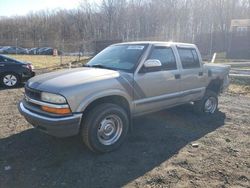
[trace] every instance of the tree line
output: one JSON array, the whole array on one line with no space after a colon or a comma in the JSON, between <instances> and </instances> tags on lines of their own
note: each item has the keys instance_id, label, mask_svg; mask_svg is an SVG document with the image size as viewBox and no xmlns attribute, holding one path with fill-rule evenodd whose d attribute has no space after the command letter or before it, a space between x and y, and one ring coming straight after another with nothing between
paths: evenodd
<instances>
[{"instance_id":1,"label":"tree line","mask_svg":"<svg viewBox=\"0 0 250 188\"><path fill-rule=\"evenodd\" d=\"M200 35L205 33L209 34L214 32L221 33L222 37L230 32L230 24L232 19L250 19L250 0L103 0L99 5L90 0L82 0L77 9L67 10L41 11L28 14L24 16L0 17L0 45L10 45L18 41L23 47L52 46L61 46L62 42L70 48L71 45L87 44L91 41L102 40L120 39L124 41L143 40L161 40L170 41L168 40L187 42L195 42Z\"/></svg>"}]
</instances>

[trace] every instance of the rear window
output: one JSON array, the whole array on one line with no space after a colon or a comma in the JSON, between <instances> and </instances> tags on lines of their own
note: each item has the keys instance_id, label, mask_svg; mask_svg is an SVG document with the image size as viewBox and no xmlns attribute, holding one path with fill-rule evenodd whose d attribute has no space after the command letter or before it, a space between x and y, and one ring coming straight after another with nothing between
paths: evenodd
<instances>
[{"instance_id":1,"label":"rear window","mask_svg":"<svg viewBox=\"0 0 250 188\"><path fill-rule=\"evenodd\" d=\"M183 69L187 69L198 68L200 67L200 63L198 55L195 49L183 48L178 48L178 52L180 57Z\"/></svg>"}]
</instances>

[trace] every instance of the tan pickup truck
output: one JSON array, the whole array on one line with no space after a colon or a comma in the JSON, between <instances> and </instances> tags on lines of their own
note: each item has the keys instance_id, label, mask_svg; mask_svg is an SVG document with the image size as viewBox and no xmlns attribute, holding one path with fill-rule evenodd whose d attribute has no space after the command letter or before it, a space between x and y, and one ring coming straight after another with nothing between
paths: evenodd
<instances>
[{"instance_id":1,"label":"tan pickup truck","mask_svg":"<svg viewBox=\"0 0 250 188\"><path fill-rule=\"evenodd\" d=\"M37 76L28 81L25 88L25 97L19 104L19 111L33 126L49 134L60 137L72 136L79 134L81 135L85 144L92 150L98 152L108 152L118 148L125 138L131 125L130 121L134 116L139 116L186 103L192 103L195 110L201 114L212 114L216 113L218 105L218 96L229 84L229 76L230 66L214 64L203 64L199 51L195 45L191 44L164 42L132 42L112 45L105 49L89 61L84 67L54 72Z\"/></svg>"}]
</instances>

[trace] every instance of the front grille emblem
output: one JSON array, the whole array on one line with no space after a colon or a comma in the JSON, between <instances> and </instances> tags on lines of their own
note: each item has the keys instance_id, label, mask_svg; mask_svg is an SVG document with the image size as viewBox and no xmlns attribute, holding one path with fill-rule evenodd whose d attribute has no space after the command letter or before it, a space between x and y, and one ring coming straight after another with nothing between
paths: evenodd
<instances>
[{"instance_id":1,"label":"front grille emblem","mask_svg":"<svg viewBox=\"0 0 250 188\"><path fill-rule=\"evenodd\" d=\"M26 95L24 95L24 99L28 102L30 101L30 98Z\"/></svg>"}]
</instances>

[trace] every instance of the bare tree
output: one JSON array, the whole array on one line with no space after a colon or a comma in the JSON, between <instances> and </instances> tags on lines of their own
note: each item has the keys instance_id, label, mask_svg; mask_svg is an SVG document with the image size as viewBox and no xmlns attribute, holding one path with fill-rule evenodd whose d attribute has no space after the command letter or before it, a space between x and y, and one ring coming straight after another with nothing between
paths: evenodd
<instances>
[{"instance_id":1,"label":"bare tree","mask_svg":"<svg viewBox=\"0 0 250 188\"><path fill-rule=\"evenodd\" d=\"M90 0L82 0L78 8L71 10L40 11L35 13L31 13L25 16L13 17L0 17L0 45L13 45L17 38L20 45L27 47L38 46L58 46L63 40L71 49L75 43L78 49L83 43L90 44L86 41L91 41L109 39L138 40L169 40L195 42L203 43L214 37L214 33L219 35L224 46L226 45L226 38L230 30L230 24L232 19L250 19L250 0L102 0L99 5Z\"/></svg>"}]
</instances>

